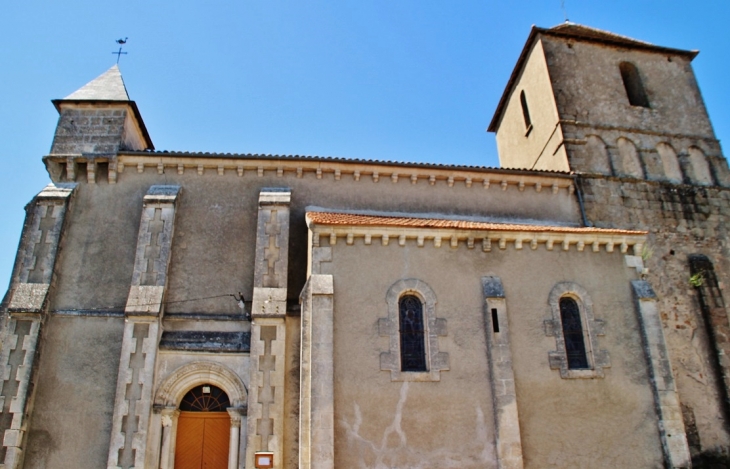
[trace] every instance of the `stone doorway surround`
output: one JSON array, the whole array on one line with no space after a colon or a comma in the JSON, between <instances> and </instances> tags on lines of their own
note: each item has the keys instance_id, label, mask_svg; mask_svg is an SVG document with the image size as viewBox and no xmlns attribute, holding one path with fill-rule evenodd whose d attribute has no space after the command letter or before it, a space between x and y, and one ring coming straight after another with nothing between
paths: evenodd
<instances>
[{"instance_id":1,"label":"stone doorway surround","mask_svg":"<svg viewBox=\"0 0 730 469\"><path fill-rule=\"evenodd\" d=\"M162 469L173 469L179 408L179 404L187 392L198 385L211 384L221 388L229 397L231 407L227 409L231 420L228 469L242 469L245 458L241 458L240 453L245 455L246 433L246 424L242 425L242 420L246 420L247 410L248 392L242 380L237 374L227 367L211 361L197 361L179 367L167 376L161 383L155 394L152 416L150 420L149 441L150 455L154 457L154 463L148 467L158 467Z\"/></svg>"}]
</instances>

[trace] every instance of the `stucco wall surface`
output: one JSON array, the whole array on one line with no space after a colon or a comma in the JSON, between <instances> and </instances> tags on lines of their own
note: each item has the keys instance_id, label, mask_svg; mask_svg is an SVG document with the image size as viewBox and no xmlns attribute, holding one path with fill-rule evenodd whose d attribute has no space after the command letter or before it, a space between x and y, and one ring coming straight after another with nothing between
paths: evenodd
<instances>
[{"instance_id":1,"label":"stucco wall surface","mask_svg":"<svg viewBox=\"0 0 730 469\"><path fill-rule=\"evenodd\" d=\"M488 274L501 277L506 294L525 467L662 467L662 456L653 401L629 281L636 278L636 270L625 267L621 253L571 252L507 248L486 253L465 247L417 247L415 243L365 246L358 238L351 247L340 241L334 246L332 263L321 263L321 273L334 274L335 400L335 467L389 468L496 467L494 424L485 339L481 277ZM439 338L439 351L449 353L450 371L441 371L439 382L392 382L390 371L380 371L380 353L389 351L388 338L379 336L378 319L387 317L386 292L396 281L413 277L427 283L437 296L436 317L447 320L447 335ZM550 370L547 353L556 349L555 337L546 337L543 322L551 317L547 297L556 283L566 281L578 282L592 297L596 317L606 321L606 335L600 338L600 349L609 350L612 366L601 379L562 379L558 370Z\"/></svg>"},{"instance_id":2,"label":"stucco wall surface","mask_svg":"<svg viewBox=\"0 0 730 469\"><path fill-rule=\"evenodd\" d=\"M124 323L123 319L97 318L75 318L51 316L44 326L34 408L31 416L24 468L47 468L70 469L86 467L106 467L117 377Z\"/></svg>"},{"instance_id":3,"label":"stucco wall surface","mask_svg":"<svg viewBox=\"0 0 730 469\"><path fill-rule=\"evenodd\" d=\"M113 186L102 180L93 185L80 180L73 206L69 211L62 252L57 264L57 294L51 298L51 309L89 309L98 308L122 310L126 302L133 269L143 195L152 184L178 184L183 187L177 203L175 226L167 289L167 312L235 313L239 311L235 301L226 295L241 291L250 299L253 281L258 193L262 187L288 187L292 189L289 278L289 299L295 301L306 280L306 245L307 233L304 215L305 207L312 205L333 209L399 211L454 215L503 217L513 220L522 218L577 223L580 219L576 200L564 188L555 194L549 189L553 179L546 176L545 189L540 192L526 188L522 192L513 185L503 191L497 183L485 190L480 184L467 187L461 182L449 188L443 180L432 186L423 179L414 185L406 176L394 183L388 176L376 183L368 176L355 181L348 175L337 181L331 173L319 179L312 173L306 173L300 179L291 171L278 178L275 171L268 171L261 177L249 170L240 178L233 169L221 176L214 170L205 170L202 176L189 169L182 175L169 171L160 176L152 167L139 174L136 168L127 167ZM223 297L200 299L219 295Z\"/></svg>"},{"instance_id":4,"label":"stucco wall surface","mask_svg":"<svg viewBox=\"0 0 730 469\"><path fill-rule=\"evenodd\" d=\"M529 168L567 171L569 168L564 149L558 146L562 143L561 130L558 126L558 114L549 74L542 43L537 40L529 52L524 66L510 94L497 130L496 137L501 168ZM533 128L528 133L525 124L520 95L524 91Z\"/></svg>"}]
</instances>

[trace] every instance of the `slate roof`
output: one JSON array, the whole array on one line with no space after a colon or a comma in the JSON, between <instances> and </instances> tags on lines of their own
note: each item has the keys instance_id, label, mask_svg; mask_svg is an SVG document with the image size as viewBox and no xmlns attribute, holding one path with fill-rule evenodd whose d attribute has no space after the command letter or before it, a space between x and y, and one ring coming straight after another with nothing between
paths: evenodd
<instances>
[{"instance_id":1,"label":"slate roof","mask_svg":"<svg viewBox=\"0 0 730 469\"><path fill-rule=\"evenodd\" d=\"M53 104L60 113L62 104L69 102L110 103L123 102L128 103L139 125L148 149L154 150L154 146L148 132L136 103L130 99L119 68L116 64L108 70L76 91L64 98L52 100Z\"/></svg>"},{"instance_id":2,"label":"slate roof","mask_svg":"<svg viewBox=\"0 0 730 469\"><path fill-rule=\"evenodd\" d=\"M418 228L461 229L477 230L552 233L597 234L646 235L645 231L597 228L593 227L574 227L543 225L512 224L506 223L480 222L449 219L425 218L414 218L398 216L388 216L309 211L306 217L313 223L321 225L401 227Z\"/></svg>"},{"instance_id":3,"label":"slate roof","mask_svg":"<svg viewBox=\"0 0 730 469\"><path fill-rule=\"evenodd\" d=\"M63 99L66 100L115 101L130 101L130 99L123 81L119 67L116 64L104 73Z\"/></svg>"}]
</instances>

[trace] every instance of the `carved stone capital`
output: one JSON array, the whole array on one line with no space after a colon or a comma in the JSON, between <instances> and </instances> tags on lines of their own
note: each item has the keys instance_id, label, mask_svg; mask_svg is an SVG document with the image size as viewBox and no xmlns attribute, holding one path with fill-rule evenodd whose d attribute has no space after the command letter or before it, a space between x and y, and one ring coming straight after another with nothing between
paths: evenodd
<instances>
[{"instance_id":1,"label":"carved stone capital","mask_svg":"<svg viewBox=\"0 0 730 469\"><path fill-rule=\"evenodd\" d=\"M226 409L231 419L231 427L241 428L242 416L246 414L246 410L247 409L243 408L230 407Z\"/></svg>"}]
</instances>

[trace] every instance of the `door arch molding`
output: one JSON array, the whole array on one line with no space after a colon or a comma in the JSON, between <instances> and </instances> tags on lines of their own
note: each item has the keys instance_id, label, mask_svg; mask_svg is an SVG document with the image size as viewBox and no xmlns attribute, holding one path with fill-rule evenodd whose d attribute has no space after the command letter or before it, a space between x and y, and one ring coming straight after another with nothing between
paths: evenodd
<instances>
[{"instance_id":1,"label":"door arch molding","mask_svg":"<svg viewBox=\"0 0 730 469\"><path fill-rule=\"evenodd\" d=\"M230 369L220 364L209 361L197 361L182 366L176 369L162 381L155 394L153 409L155 413L151 421L154 431L149 432L152 437L151 442L159 448L159 452L155 452L157 461L154 467L165 469L173 469L179 405L186 393L197 386L205 384L215 385L227 394L232 407L227 409L231 420L231 438L229 446L229 469L239 469L240 451L246 452L240 446L246 442L245 427L241 421L246 419L248 391L240 377Z\"/></svg>"},{"instance_id":2,"label":"door arch molding","mask_svg":"<svg viewBox=\"0 0 730 469\"><path fill-rule=\"evenodd\" d=\"M163 407L177 406L188 391L196 386L209 383L217 386L227 393L233 408L246 407L248 394L246 386L240 378L230 369L217 363L206 361L198 361L181 366L173 371L161 384L156 394L154 404Z\"/></svg>"}]
</instances>

